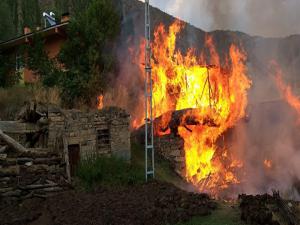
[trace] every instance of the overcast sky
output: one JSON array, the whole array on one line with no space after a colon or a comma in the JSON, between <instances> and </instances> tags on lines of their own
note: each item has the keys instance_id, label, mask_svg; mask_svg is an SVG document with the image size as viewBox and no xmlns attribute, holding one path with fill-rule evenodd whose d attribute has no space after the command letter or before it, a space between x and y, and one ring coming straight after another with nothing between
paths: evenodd
<instances>
[{"instance_id":1,"label":"overcast sky","mask_svg":"<svg viewBox=\"0 0 300 225\"><path fill-rule=\"evenodd\" d=\"M287 36L291 34L300 34L300 0L150 0L150 4L174 16L184 20L198 27L207 31L218 29L225 29L242 31L252 35L258 35L270 37L276 37Z\"/></svg>"}]
</instances>

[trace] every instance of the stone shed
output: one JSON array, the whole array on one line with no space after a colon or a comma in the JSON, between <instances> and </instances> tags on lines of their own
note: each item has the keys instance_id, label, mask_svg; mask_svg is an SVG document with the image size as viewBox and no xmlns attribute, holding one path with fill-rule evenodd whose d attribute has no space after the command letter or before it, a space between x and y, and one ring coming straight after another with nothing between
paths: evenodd
<instances>
[{"instance_id":1,"label":"stone shed","mask_svg":"<svg viewBox=\"0 0 300 225\"><path fill-rule=\"evenodd\" d=\"M72 174L74 172L74 168L80 159L85 159L101 155L115 156L130 161L130 133L129 129L130 121L130 116L122 109L115 107L109 107L99 111L88 112L84 112L76 110L64 110L57 108L49 109L48 113L49 125L48 148L57 149L63 149L66 159L70 164L70 170Z\"/></svg>"},{"instance_id":2,"label":"stone shed","mask_svg":"<svg viewBox=\"0 0 300 225\"><path fill-rule=\"evenodd\" d=\"M129 132L130 120L130 116L125 110L115 107L110 107L99 110L87 112L76 110L65 110L57 107L49 106L40 106L37 104L31 104L25 107L14 121L0 121L0 196L11 196L30 195L34 192L46 191L61 190L61 184L70 182L71 178L75 171L76 167L81 160L92 158L103 155L119 157L129 161L131 156L130 131Z\"/></svg>"}]
</instances>

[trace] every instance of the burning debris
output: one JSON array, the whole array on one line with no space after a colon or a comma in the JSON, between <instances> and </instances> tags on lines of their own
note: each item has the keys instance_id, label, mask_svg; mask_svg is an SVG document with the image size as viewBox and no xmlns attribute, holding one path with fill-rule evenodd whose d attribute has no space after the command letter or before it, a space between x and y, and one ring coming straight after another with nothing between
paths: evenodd
<instances>
[{"instance_id":1,"label":"burning debris","mask_svg":"<svg viewBox=\"0 0 300 225\"><path fill-rule=\"evenodd\" d=\"M154 41L152 45L153 55L152 65L153 71L153 95L155 124L155 132L158 136L172 133L177 134L184 140L185 162L185 171L182 175L188 181L195 185L201 191L209 191L215 194L233 184L239 183L239 179L232 169L233 165L242 165L242 163L234 163L239 160L234 158L227 149L218 149L216 143L219 137L246 115L247 99L247 90L251 87L251 82L248 77L245 62L246 54L236 46L232 45L229 52L226 65L221 65L220 59L211 37L207 36L206 41L206 49L209 53L209 57L204 58L204 51L198 58L194 53L194 49L189 49L185 56L176 47L176 39L183 28L184 24L176 20L167 31L163 25L158 26L154 34ZM226 154L226 164L221 157ZM141 56L145 55L142 51ZM225 70L220 68L229 68Z\"/></svg>"},{"instance_id":2,"label":"burning debris","mask_svg":"<svg viewBox=\"0 0 300 225\"><path fill-rule=\"evenodd\" d=\"M267 194L263 195L258 195L254 196L250 195L240 195L239 197L241 213L241 219L248 224L263 225L276 225L285 224L294 225L298 225L300 221L298 217L299 212L297 208L299 203L291 201L287 201L282 199L277 191L273 191L273 196Z\"/></svg>"}]
</instances>

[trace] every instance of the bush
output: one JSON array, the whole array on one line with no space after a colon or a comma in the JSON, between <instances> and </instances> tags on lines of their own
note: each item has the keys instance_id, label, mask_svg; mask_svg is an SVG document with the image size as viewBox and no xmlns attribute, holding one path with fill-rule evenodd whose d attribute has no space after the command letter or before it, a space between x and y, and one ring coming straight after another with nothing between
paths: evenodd
<instances>
[{"instance_id":1,"label":"bush","mask_svg":"<svg viewBox=\"0 0 300 225\"><path fill-rule=\"evenodd\" d=\"M80 14L75 15L68 27L68 36L71 37L64 45L58 58L60 62L66 68L61 77L60 84L62 91L62 98L68 107L74 107L77 102L80 101L91 107L95 106L97 96L105 91L110 80L110 75L116 68L116 61L112 51L114 46L114 42L120 31L120 16L111 0L91 0Z\"/></svg>"},{"instance_id":2,"label":"bush","mask_svg":"<svg viewBox=\"0 0 300 225\"><path fill-rule=\"evenodd\" d=\"M35 84L31 86L15 86L8 88L0 88L0 120L14 120L19 112L26 102L33 101L44 104L53 104L59 106L61 101L60 98L60 92L58 88L46 88L39 84Z\"/></svg>"},{"instance_id":3,"label":"bush","mask_svg":"<svg viewBox=\"0 0 300 225\"><path fill-rule=\"evenodd\" d=\"M95 184L114 185L132 185L144 182L144 173L143 169L134 166L128 163L121 159L114 157L96 157L93 158L82 160L80 164L77 169L76 174L85 187L88 189L92 188Z\"/></svg>"},{"instance_id":4,"label":"bush","mask_svg":"<svg viewBox=\"0 0 300 225\"><path fill-rule=\"evenodd\" d=\"M4 54L0 52L0 87L4 88L5 87L11 87L15 85L16 84L18 84L21 78L21 74L17 72L15 72L15 66L14 57L10 56L9 57Z\"/></svg>"},{"instance_id":5,"label":"bush","mask_svg":"<svg viewBox=\"0 0 300 225\"><path fill-rule=\"evenodd\" d=\"M16 116L16 115L20 110L24 104L25 102L30 100L30 93L29 89L24 87L15 86L10 88L4 89L5 88L0 88L0 120L14 120Z\"/></svg>"}]
</instances>

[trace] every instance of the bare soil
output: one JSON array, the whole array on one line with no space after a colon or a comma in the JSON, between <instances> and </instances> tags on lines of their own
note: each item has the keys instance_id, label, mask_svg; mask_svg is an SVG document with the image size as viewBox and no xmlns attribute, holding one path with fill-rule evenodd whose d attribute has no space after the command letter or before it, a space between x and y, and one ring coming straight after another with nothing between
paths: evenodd
<instances>
[{"instance_id":1,"label":"bare soil","mask_svg":"<svg viewBox=\"0 0 300 225\"><path fill-rule=\"evenodd\" d=\"M189 193L181 190L170 184L155 181L151 183L132 186L120 187L99 187L95 190L91 192L73 190L61 193L46 199L33 198L22 201L9 201L4 199L0 200L0 224L7 225L78 225L100 224L111 225L117 224L120 225L136 225L141 224L158 225L175 224L183 221L187 221L194 216L200 216L209 215L216 207L216 203L204 194Z\"/></svg>"}]
</instances>

